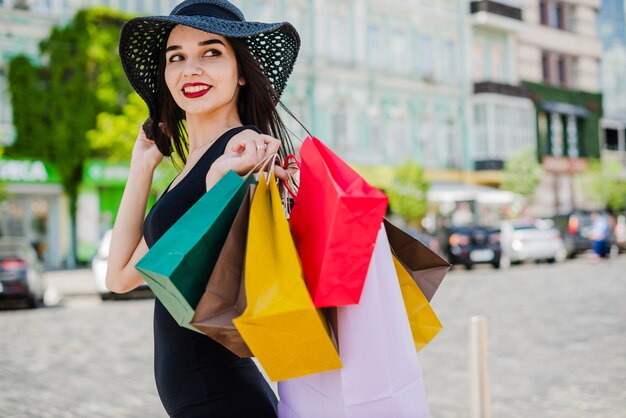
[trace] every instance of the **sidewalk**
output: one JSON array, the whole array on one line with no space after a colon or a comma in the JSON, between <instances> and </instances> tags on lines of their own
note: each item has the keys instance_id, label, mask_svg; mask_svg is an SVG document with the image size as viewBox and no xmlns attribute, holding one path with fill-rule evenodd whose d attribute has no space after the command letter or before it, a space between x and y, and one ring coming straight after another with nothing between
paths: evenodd
<instances>
[{"instance_id":1,"label":"sidewalk","mask_svg":"<svg viewBox=\"0 0 626 418\"><path fill-rule=\"evenodd\" d=\"M44 275L46 281L47 287L55 289L58 293L64 297L81 296L95 296L97 293L95 288L91 268L80 268L82 269L66 270L62 270L45 272Z\"/></svg>"}]
</instances>

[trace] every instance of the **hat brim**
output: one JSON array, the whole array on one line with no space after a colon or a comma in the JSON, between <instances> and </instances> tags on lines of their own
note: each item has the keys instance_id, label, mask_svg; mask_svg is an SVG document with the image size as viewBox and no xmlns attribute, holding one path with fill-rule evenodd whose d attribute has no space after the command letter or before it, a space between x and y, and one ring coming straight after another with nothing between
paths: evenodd
<instances>
[{"instance_id":1,"label":"hat brim","mask_svg":"<svg viewBox=\"0 0 626 418\"><path fill-rule=\"evenodd\" d=\"M151 115L157 111L156 95L159 60L170 32L178 24L230 38L244 38L252 54L260 64L263 71L270 81L279 98L282 93L295 64L300 45L300 39L294 27L287 22L269 23L224 20L212 17L196 15L192 16L171 15L169 16L155 16L134 18L126 22L122 28L120 36L119 53L123 68L132 86L147 104Z\"/></svg>"}]
</instances>

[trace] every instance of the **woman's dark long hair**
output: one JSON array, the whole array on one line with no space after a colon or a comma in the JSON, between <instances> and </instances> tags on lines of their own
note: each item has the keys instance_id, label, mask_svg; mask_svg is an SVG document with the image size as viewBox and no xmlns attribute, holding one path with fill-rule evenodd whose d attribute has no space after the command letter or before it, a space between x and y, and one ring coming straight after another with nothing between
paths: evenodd
<instances>
[{"instance_id":1,"label":"woman's dark long hair","mask_svg":"<svg viewBox=\"0 0 626 418\"><path fill-rule=\"evenodd\" d=\"M286 155L295 152L287 129L278 112L276 106L279 102L278 95L247 46L244 39L232 38L227 38L235 53L238 65L239 76L245 80L245 84L240 87L237 105L239 116L243 125L254 125L259 128L262 133L269 135L280 140L282 144L279 153L283 159ZM143 126L147 136L154 140L157 147L163 155L169 156L175 151L185 164L189 147L185 125L185 113L175 102L165 82L165 44L159 62L157 86L157 109L152 110L150 117ZM295 117L281 102L280 104L290 116Z\"/></svg>"}]
</instances>

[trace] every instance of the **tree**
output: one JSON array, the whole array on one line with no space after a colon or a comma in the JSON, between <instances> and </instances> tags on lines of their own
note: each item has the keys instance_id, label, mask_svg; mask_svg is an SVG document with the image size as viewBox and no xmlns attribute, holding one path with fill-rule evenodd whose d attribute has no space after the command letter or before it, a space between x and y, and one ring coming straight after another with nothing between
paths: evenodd
<instances>
[{"instance_id":1,"label":"tree","mask_svg":"<svg viewBox=\"0 0 626 418\"><path fill-rule=\"evenodd\" d=\"M580 180L586 202L592 206L606 208L615 211L619 211L626 208L626 179L620 177L621 165L618 161L606 161L604 164L600 161L596 159L590 159L588 163L587 168L580 176Z\"/></svg>"},{"instance_id":2,"label":"tree","mask_svg":"<svg viewBox=\"0 0 626 418\"><path fill-rule=\"evenodd\" d=\"M75 263L76 241L76 215L78 191L83 178L84 161L94 155L85 134L96 125L96 115L103 111L120 112L131 90L117 56L117 48L121 26L129 17L124 15L104 9L80 10L65 27L55 27L50 36L39 45L45 63L40 66L34 65L24 55L12 59L9 66L9 87L12 97L13 113L17 134L16 143L6 150L7 155L43 158L55 164L59 171L69 202L72 250L68 262Z\"/></svg>"},{"instance_id":3,"label":"tree","mask_svg":"<svg viewBox=\"0 0 626 418\"><path fill-rule=\"evenodd\" d=\"M408 161L396 168L393 182L387 191L392 211L403 217L409 223L418 224L426 214L428 209L427 194L430 187L429 183L425 178L424 169L418 164L412 161Z\"/></svg>"},{"instance_id":4,"label":"tree","mask_svg":"<svg viewBox=\"0 0 626 418\"><path fill-rule=\"evenodd\" d=\"M103 112L97 115L96 127L87 132L86 136L92 151L94 155L106 158L113 161L127 160L131 154L132 149L140 126L146 120L148 113L147 106L139 96L134 92L128 95L127 102L124 106L121 113Z\"/></svg>"},{"instance_id":5,"label":"tree","mask_svg":"<svg viewBox=\"0 0 626 418\"><path fill-rule=\"evenodd\" d=\"M536 151L532 148L525 148L520 150L514 155L505 161L504 166L502 183L501 188L521 195L527 197L532 197L539 183L543 174L543 170L536 157Z\"/></svg>"}]
</instances>

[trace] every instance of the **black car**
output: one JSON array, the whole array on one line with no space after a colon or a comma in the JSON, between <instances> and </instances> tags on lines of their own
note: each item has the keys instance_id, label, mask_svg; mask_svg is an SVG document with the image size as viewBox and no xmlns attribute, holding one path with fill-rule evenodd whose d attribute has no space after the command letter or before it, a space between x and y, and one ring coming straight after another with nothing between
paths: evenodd
<instances>
[{"instance_id":1,"label":"black car","mask_svg":"<svg viewBox=\"0 0 626 418\"><path fill-rule=\"evenodd\" d=\"M41 264L34 249L25 239L17 237L2 237L0 240L0 302L7 301L23 301L30 307L35 307L42 302L45 289L43 278L43 269Z\"/></svg>"},{"instance_id":2,"label":"black car","mask_svg":"<svg viewBox=\"0 0 626 418\"><path fill-rule=\"evenodd\" d=\"M500 268L501 251L499 230L483 226L459 226L446 228L445 242L443 246L449 263L454 265L459 264L471 269L476 264L491 264L496 268Z\"/></svg>"},{"instance_id":3,"label":"black car","mask_svg":"<svg viewBox=\"0 0 626 418\"><path fill-rule=\"evenodd\" d=\"M567 214L557 215L552 218L555 226L560 232L564 242L568 257L571 258L592 248L592 241L589 236L593 223L591 211L581 210L577 210Z\"/></svg>"}]
</instances>

